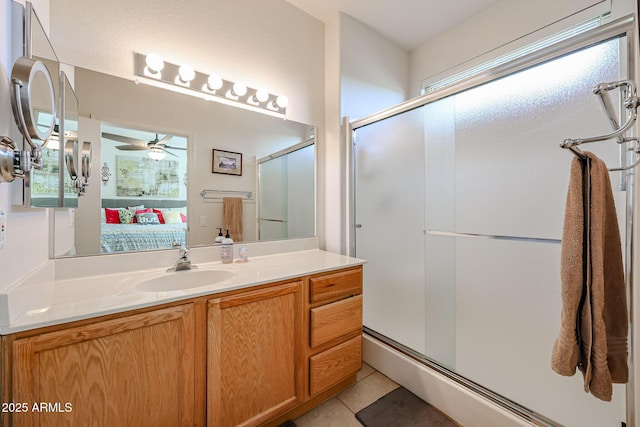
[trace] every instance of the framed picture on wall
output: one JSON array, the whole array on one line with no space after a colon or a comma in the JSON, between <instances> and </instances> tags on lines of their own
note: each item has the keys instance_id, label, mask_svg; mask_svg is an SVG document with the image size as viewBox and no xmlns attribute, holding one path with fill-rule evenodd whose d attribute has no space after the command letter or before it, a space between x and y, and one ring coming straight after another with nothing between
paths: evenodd
<instances>
[{"instance_id":1,"label":"framed picture on wall","mask_svg":"<svg viewBox=\"0 0 640 427\"><path fill-rule=\"evenodd\" d=\"M216 173L242 176L242 154L240 153L226 151L215 149L213 149L212 173Z\"/></svg>"}]
</instances>

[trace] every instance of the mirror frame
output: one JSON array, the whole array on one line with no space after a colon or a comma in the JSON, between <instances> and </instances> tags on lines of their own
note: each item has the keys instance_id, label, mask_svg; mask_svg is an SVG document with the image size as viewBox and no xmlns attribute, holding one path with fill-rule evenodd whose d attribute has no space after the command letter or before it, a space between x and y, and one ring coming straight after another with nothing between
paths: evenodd
<instances>
[{"instance_id":1,"label":"mirror frame","mask_svg":"<svg viewBox=\"0 0 640 427\"><path fill-rule=\"evenodd\" d=\"M45 146L55 127L56 113L56 100L54 87L50 72L43 62L23 57L19 57L15 62L12 71L12 82L14 86L14 90L12 96L14 116L19 129L25 139L33 149L39 149ZM47 107L46 113L51 113L51 120L47 125L46 130L41 131L38 126L36 110L33 104L33 84L39 73L44 76L47 87L47 94L51 102Z\"/></svg>"}]
</instances>

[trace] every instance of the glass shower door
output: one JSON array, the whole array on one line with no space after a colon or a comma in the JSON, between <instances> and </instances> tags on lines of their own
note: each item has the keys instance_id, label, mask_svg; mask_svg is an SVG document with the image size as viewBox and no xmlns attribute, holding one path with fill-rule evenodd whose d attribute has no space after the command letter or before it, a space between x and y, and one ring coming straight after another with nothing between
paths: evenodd
<instances>
[{"instance_id":1,"label":"glass shower door","mask_svg":"<svg viewBox=\"0 0 640 427\"><path fill-rule=\"evenodd\" d=\"M259 162L258 178L259 200L258 209L259 213L258 224L259 240L275 240L315 236L315 145L311 144L303 147Z\"/></svg>"},{"instance_id":2,"label":"glass shower door","mask_svg":"<svg viewBox=\"0 0 640 427\"><path fill-rule=\"evenodd\" d=\"M625 418L625 386L615 384L613 402L605 403L584 392L580 373L568 378L557 375L550 369L551 349L559 331L561 306L560 285L560 245L571 153L558 148L564 138L606 134L611 127L592 89L595 84L625 79L624 39L613 39L357 129L355 143L355 191L356 255L368 260L364 281L364 325L486 388L559 423L569 426L618 427ZM619 146L613 141L585 145L612 167L619 167ZM619 190L619 175L611 174L620 227L625 223L625 193Z\"/></svg>"},{"instance_id":3,"label":"glass shower door","mask_svg":"<svg viewBox=\"0 0 640 427\"><path fill-rule=\"evenodd\" d=\"M356 256L369 261L364 272L363 314L364 325L421 353L425 352L425 298L424 193L425 183L423 114L421 110L415 110L365 127L358 131L355 143L356 183L355 215L358 226L356 236Z\"/></svg>"},{"instance_id":4,"label":"glass shower door","mask_svg":"<svg viewBox=\"0 0 640 427\"><path fill-rule=\"evenodd\" d=\"M287 211L287 165L286 158L282 157L278 157L259 164L259 215L258 222L259 240L268 240L283 239L287 238L287 219L286 215Z\"/></svg>"}]
</instances>

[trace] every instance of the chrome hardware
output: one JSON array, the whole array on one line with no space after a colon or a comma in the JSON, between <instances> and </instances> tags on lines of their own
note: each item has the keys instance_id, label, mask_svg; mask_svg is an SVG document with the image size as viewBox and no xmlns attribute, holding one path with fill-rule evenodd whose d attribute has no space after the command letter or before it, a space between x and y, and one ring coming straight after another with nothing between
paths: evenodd
<instances>
[{"instance_id":1,"label":"chrome hardware","mask_svg":"<svg viewBox=\"0 0 640 427\"><path fill-rule=\"evenodd\" d=\"M11 79L13 86L11 93L13 114L17 125L29 147L21 150L17 146L11 138L4 136L0 138L0 182L12 182L16 177L23 178L29 173L32 168L39 169L43 168L41 148L45 146L55 126L56 106L53 84L48 70L44 63L22 57L17 59L13 67ZM50 114L49 122L39 126L36 115L38 110Z\"/></svg>"},{"instance_id":2,"label":"chrome hardware","mask_svg":"<svg viewBox=\"0 0 640 427\"><path fill-rule=\"evenodd\" d=\"M20 152L18 152L15 142L11 138L4 136L0 136L0 182L11 182L17 177L23 178L24 174L20 167Z\"/></svg>"},{"instance_id":3,"label":"chrome hardware","mask_svg":"<svg viewBox=\"0 0 640 427\"><path fill-rule=\"evenodd\" d=\"M175 271L180 271L189 270L196 267L191 265L191 261L188 258L189 250L184 247L177 242L174 242L172 246L179 249L179 255L178 259L172 267L167 269L168 272Z\"/></svg>"},{"instance_id":4,"label":"chrome hardware","mask_svg":"<svg viewBox=\"0 0 640 427\"><path fill-rule=\"evenodd\" d=\"M638 138L634 137L626 138L623 134L632 127L637 118L637 110L640 105L640 100L637 96L636 86L633 81L627 80L605 83L600 83L593 88L593 93L599 96L603 107L609 118L614 129L614 131L608 134L594 137L584 138L570 138L564 139L560 145L561 148L568 149L579 158L585 159L586 155L577 147L581 144L607 140L616 138L619 144L630 142L637 142ZM618 125L613 109L610 102L606 96L606 92L620 88L624 97L623 104L628 113L627 121L623 125ZM608 169L610 171L623 171L634 168L640 164L640 159L631 165ZM640 145L633 150L640 155ZM621 190L626 187L623 182Z\"/></svg>"},{"instance_id":5,"label":"chrome hardware","mask_svg":"<svg viewBox=\"0 0 640 427\"><path fill-rule=\"evenodd\" d=\"M92 146L91 142L84 141L82 147L81 157L80 161L81 173L83 180L80 184L79 192L78 193L80 196L85 194L89 185L89 179L91 170Z\"/></svg>"}]
</instances>

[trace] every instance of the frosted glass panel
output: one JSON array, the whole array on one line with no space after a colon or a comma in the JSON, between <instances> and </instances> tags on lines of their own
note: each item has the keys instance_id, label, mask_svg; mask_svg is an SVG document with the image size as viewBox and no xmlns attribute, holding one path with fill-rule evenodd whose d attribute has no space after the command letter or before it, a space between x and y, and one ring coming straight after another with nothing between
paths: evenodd
<instances>
[{"instance_id":1,"label":"frosted glass panel","mask_svg":"<svg viewBox=\"0 0 640 427\"><path fill-rule=\"evenodd\" d=\"M262 162L259 166L259 240L269 240L315 236L315 145L311 144L305 147Z\"/></svg>"},{"instance_id":2,"label":"frosted glass panel","mask_svg":"<svg viewBox=\"0 0 640 427\"><path fill-rule=\"evenodd\" d=\"M573 54L464 92L455 96L456 208L456 231L486 234L550 238L560 239L571 153L557 148L564 138L601 135L611 132L610 124L591 88L599 83L619 80L618 40L614 40ZM618 166L618 149L615 143L596 143L584 148L599 154L608 165Z\"/></svg>"},{"instance_id":3,"label":"frosted glass panel","mask_svg":"<svg viewBox=\"0 0 640 427\"><path fill-rule=\"evenodd\" d=\"M358 131L355 154L356 168L355 186L356 198L355 208L356 222L362 226L356 229L357 256L369 261L364 271L363 313L365 325L406 345L423 354L425 347L424 229L424 140L423 111L416 110L366 127Z\"/></svg>"},{"instance_id":4,"label":"frosted glass panel","mask_svg":"<svg viewBox=\"0 0 640 427\"><path fill-rule=\"evenodd\" d=\"M356 255L368 260L364 280L364 325L401 343L473 381L565 426L617 427L625 419L624 386L615 386L613 402L603 403L583 391L581 374L568 378L557 375L550 369L551 351L560 326L560 242L572 153L558 146L563 139L608 134L612 128L592 88L598 83L626 79L626 60L620 55L627 41L613 39L356 130L355 173L355 199ZM612 141L588 144L580 148L596 153L611 167L619 166L619 145ZM619 190L619 174L611 174L620 227L625 224L625 193Z\"/></svg>"},{"instance_id":5,"label":"frosted glass panel","mask_svg":"<svg viewBox=\"0 0 640 427\"><path fill-rule=\"evenodd\" d=\"M286 227L287 215L287 211L286 207L287 203L287 165L285 157L278 157L262 163L259 166L259 240L270 240L287 238L287 231Z\"/></svg>"},{"instance_id":6,"label":"frosted glass panel","mask_svg":"<svg viewBox=\"0 0 640 427\"><path fill-rule=\"evenodd\" d=\"M558 332L561 303L559 274L560 244L552 244L465 238L456 238L456 369L458 373L500 394L567 426L604 427L618 427L625 418L624 385L615 385L613 402L605 403L584 392L581 373L570 377L559 376L550 369L551 351Z\"/></svg>"},{"instance_id":7,"label":"frosted glass panel","mask_svg":"<svg viewBox=\"0 0 640 427\"><path fill-rule=\"evenodd\" d=\"M313 190L315 187L315 145L311 145L293 152L287 155L288 185L287 200L288 220L287 226L289 238L307 237L315 235L315 193Z\"/></svg>"}]
</instances>

